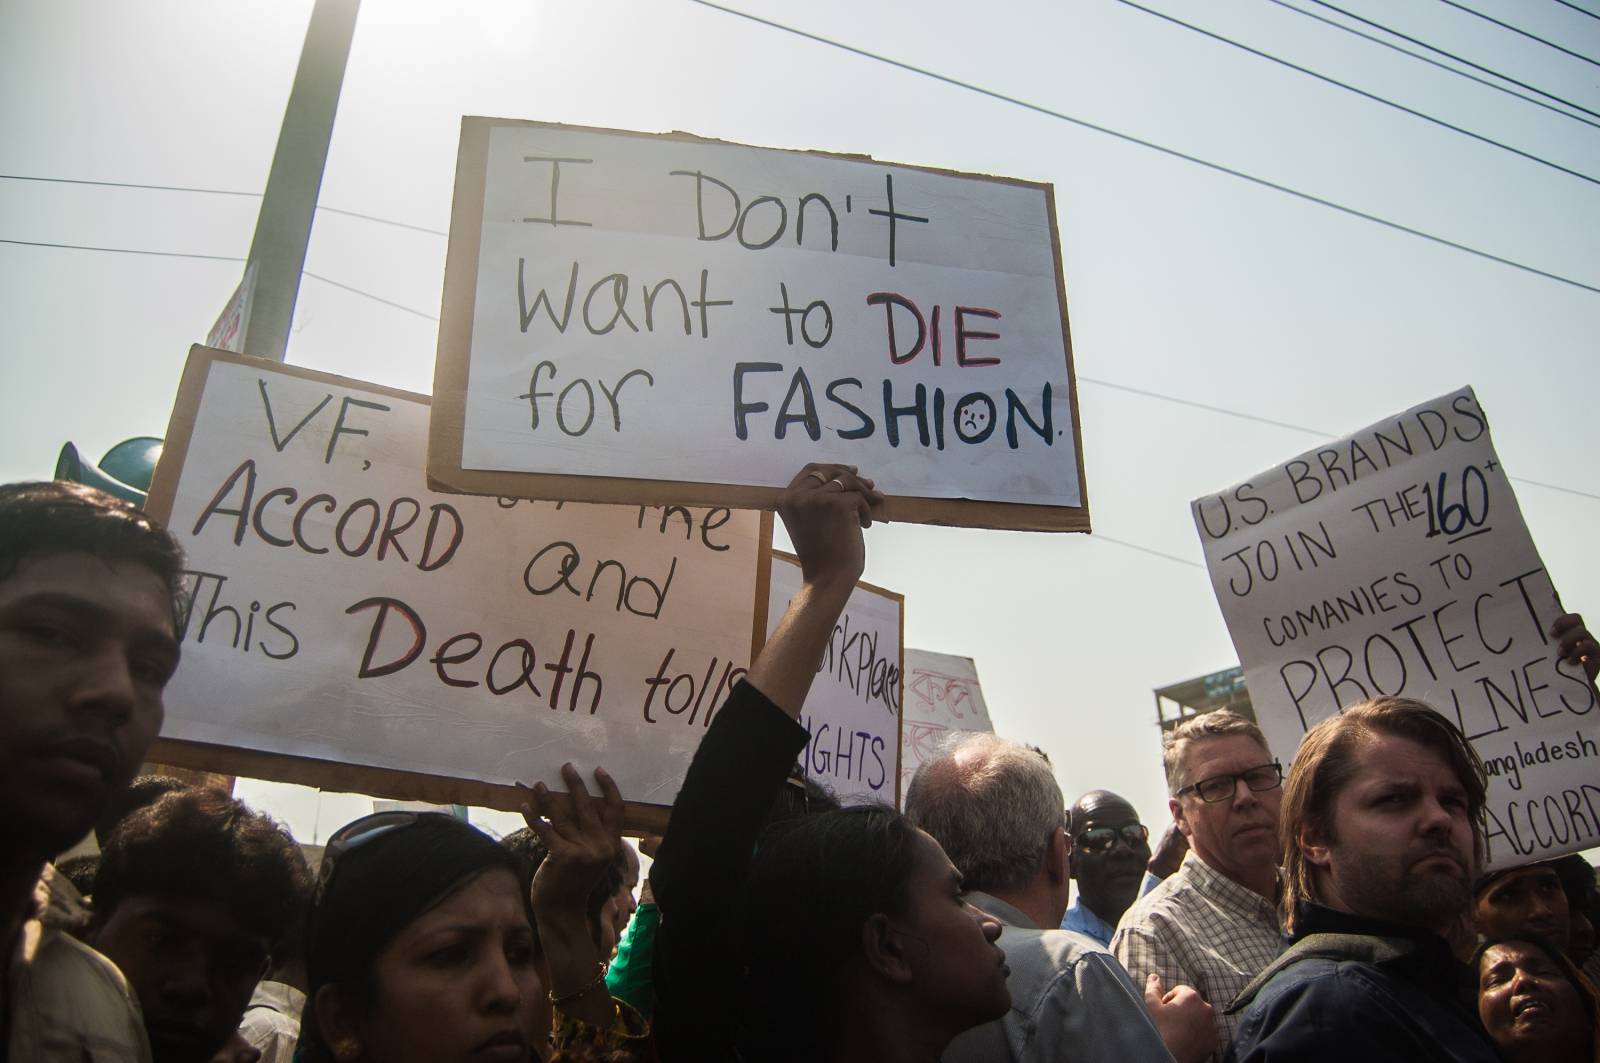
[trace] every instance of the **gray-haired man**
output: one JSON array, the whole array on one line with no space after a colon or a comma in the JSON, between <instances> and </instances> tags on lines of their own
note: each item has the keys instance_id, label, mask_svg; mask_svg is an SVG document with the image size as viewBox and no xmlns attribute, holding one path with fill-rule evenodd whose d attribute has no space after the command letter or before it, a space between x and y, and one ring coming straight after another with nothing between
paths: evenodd
<instances>
[{"instance_id":1,"label":"gray-haired man","mask_svg":"<svg viewBox=\"0 0 1600 1063\"><path fill-rule=\"evenodd\" d=\"M1058 929L1070 891L1068 860L1071 844L1065 829L1062 794L1047 761L1031 749L989 734L959 735L918 769L907 792L906 814L939 842L964 878L967 900L1005 924L998 944L1006 954L1013 1009L1003 1018L959 1035L944 1055L945 1063L1009 1060L1127 1061L1168 1059L1168 1044L1179 1060L1202 1059L1211 1047L1210 1009L1190 990L1169 993L1157 984L1138 988L1112 956L1090 939Z\"/></svg>"}]
</instances>

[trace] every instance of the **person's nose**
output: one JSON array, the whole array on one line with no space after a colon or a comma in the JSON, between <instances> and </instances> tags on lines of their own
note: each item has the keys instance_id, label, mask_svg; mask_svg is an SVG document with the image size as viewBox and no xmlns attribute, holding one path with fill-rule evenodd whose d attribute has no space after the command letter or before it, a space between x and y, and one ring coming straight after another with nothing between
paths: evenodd
<instances>
[{"instance_id":1,"label":"person's nose","mask_svg":"<svg viewBox=\"0 0 1600 1063\"><path fill-rule=\"evenodd\" d=\"M82 659L69 700L75 709L105 716L114 724L121 724L131 717L138 696L135 681L126 655L118 646L100 646Z\"/></svg>"}]
</instances>

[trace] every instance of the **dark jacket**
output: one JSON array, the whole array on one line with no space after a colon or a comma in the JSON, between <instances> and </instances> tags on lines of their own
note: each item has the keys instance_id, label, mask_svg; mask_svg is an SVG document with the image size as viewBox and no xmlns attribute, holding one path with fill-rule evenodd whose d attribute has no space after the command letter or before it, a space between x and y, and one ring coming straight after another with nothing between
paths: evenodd
<instances>
[{"instance_id":1,"label":"dark jacket","mask_svg":"<svg viewBox=\"0 0 1600 1063\"><path fill-rule=\"evenodd\" d=\"M1477 1021L1473 980L1467 967L1455 958L1443 938L1419 928L1366 918L1309 904L1299 910L1297 931L1286 951L1242 992L1228 1009L1245 1015L1224 1057L1225 1063L1390 1063L1498 1063L1500 1057Z\"/></svg>"},{"instance_id":2,"label":"dark jacket","mask_svg":"<svg viewBox=\"0 0 1600 1063\"><path fill-rule=\"evenodd\" d=\"M744 889L757 838L792 765L807 743L807 731L747 682L741 681L716 713L690 765L649 878L661 914L653 964L656 1004L654 1027L660 1059L665 1062L713 1063L736 1059L737 1007L741 978L739 933Z\"/></svg>"}]
</instances>

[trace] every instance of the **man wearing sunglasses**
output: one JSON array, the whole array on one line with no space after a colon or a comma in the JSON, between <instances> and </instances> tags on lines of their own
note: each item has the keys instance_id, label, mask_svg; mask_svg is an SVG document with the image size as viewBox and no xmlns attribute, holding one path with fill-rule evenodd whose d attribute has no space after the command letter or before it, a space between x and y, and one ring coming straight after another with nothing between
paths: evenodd
<instances>
[{"instance_id":1,"label":"man wearing sunglasses","mask_svg":"<svg viewBox=\"0 0 1600 1063\"><path fill-rule=\"evenodd\" d=\"M1113 950L1136 981L1157 973L1165 986L1190 985L1213 1006L1218 1051L1231 1039L1239 1016L1226 1014L1227 1005L1276 957L1281 943L1278 913L1277 822L1282 792L1282 773L1256 724L1228 709L1192 717L1169 734L1164 741L1164 760L1171 796L1168 808L1192 847L1178 872L1131 905L1123 916L1113 939Z\"/></svg>"},{"instance_id":2,"label":"man wearing sunglasses","mask_svg":"<svg viewBox=\"0 0 1600 1063\"><path fill-rule=\"evenodd\" d=\"M1118 795L1104 790L1093 790L1081 796L1069 811L1069 833L1073 842L1070 857L1071 878L1077 883L1077 895L1062 921L1060 928L1082 934L1109 948L1118 921L1135 899L1158 881L1146 871L1150 861L1149 832L1130 803Z\"/></svg>"}]
</instances>

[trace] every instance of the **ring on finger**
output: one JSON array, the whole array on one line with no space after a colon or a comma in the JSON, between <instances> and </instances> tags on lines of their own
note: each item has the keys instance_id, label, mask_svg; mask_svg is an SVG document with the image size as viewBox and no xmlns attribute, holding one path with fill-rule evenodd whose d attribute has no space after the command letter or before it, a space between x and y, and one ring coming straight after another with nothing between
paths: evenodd
<instances>
[{"instance_id":1,"label":"ring on finger","mask_svg":"<svg viewBox=\"0 0 1600 1063\"><path fill-rule=\"evenodd\" d=\"M819 470L813 469L808 471L807 477L815 477L820 486L827 482L827 475Z\"/></svg>"},{"instance_id":2,"label":"ring on finger","mask_svg":"<svg viewBox=\"0 0 1600 1063\"><path fill-rule=\"evenodd\" d=\"M835 477L827 481L828 484L838 484L842 492L848 489L844 482L839 477Z\"/></svg>"}]
</instances>

